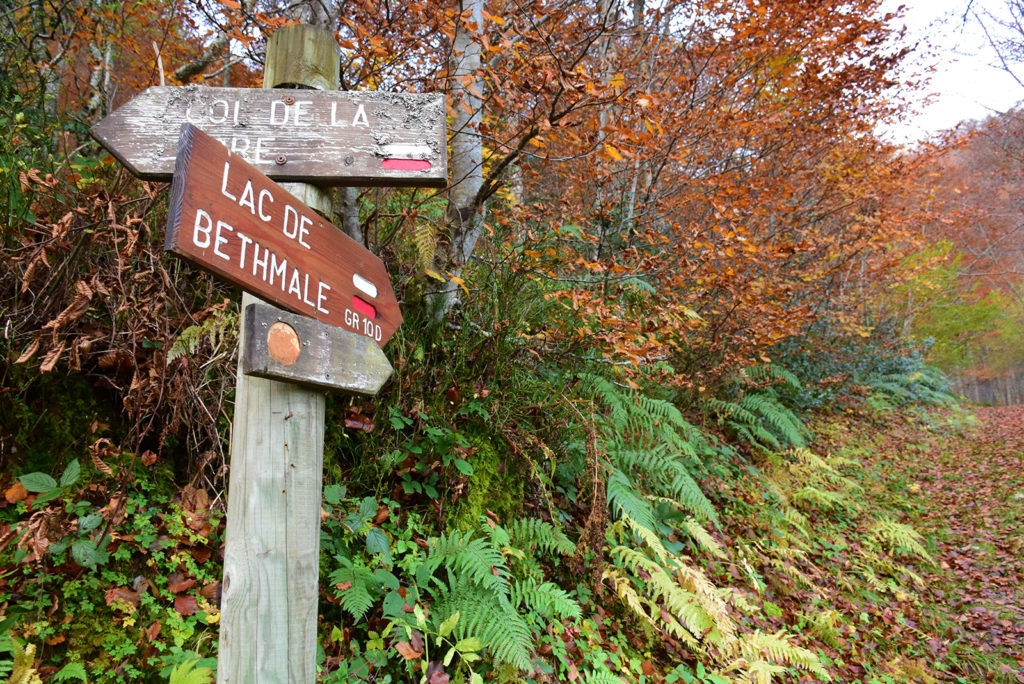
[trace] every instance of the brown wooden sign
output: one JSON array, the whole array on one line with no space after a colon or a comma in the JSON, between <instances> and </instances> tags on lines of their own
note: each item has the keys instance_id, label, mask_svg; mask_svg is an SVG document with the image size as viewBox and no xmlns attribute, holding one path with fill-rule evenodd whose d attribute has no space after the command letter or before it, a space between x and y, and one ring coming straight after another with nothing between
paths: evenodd
<instances>
[{"instance_id":1,"label":"brown wooden sign","mask_svg":"<svg viewBox=\"0 0 1024 684\"><path fill-rule=\"evenodd\" d=\"M305 90L217 88L194 86L151 86L91 128L92 135L136 176L148 180L169 180L175 170L176 142L181 125L191 122L266 175L277 180L302 181L325 185L444 187L447 181L447 162L444 97L439 94L407 94Z\"/></svg>"},{"instance_id":2,"label":"brown wooden sign","mask_svg":"<svg viewBox=\"0 0 1024 684\"><path fill-rule=\"evenodd\" d=\"M190 123L181 127L172 187L165 244L167 250L190 260L262 298L290 310L374 339L382 347L403 320L385 267L382 261L245 161Z\"/></svg>"}]
</instances>

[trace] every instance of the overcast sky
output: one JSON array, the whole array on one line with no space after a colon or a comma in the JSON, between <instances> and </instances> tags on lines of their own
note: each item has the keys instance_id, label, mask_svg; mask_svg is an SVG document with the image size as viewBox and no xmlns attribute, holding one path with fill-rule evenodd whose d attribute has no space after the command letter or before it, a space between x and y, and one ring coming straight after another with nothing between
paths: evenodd
<instances>
[{"instance_id":1,"label":"overcast sky","mask_svg":"<svg viewBox=\"0 0 1024 684\"><path fill-rule=\"evenodd\" d=\"M900 126L889 132L899 142L911 142L952 127L964 120L985 118L990 113L1004 111L1024 99L1024 89L998 66L999 60L976 20L969 16L965 23L963 16L969 4L975 12L1001 15L1004 11L1004 0L886 0L885 7L890 10L904 4L908 40L920 45L910 65L920 71L933 64L930 87L913 98L915 112Z\"/></svg>"}]
</instances>

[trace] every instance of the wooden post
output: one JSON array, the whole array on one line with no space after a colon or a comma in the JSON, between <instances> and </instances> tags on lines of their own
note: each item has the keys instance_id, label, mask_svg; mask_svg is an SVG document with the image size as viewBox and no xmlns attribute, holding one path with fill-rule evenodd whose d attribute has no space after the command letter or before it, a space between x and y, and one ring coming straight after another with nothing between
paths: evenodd
<instances>
[{"instance_id":1,"label":"wooden post","mask_svg":"<svg viewBox=\"0 0 1024 684\"><path fill-rule=\"evenodd\" d=\"M222 684L309 683L315 681L320 517L325 404L325 394L298 385L246 375L238 368L232 440L217 682ZM292 86L337 89L339 64L338 47L332 33L309 26L296 25L279 28L268 41L264 87ZM330 192L311 186L294 183L286 188L312 208L322 212L330 211ZM241 305L244 313L259 299L244 293ZM242 321L240 346L245 347L246 323Z\"/></svg>"}]
</instances>

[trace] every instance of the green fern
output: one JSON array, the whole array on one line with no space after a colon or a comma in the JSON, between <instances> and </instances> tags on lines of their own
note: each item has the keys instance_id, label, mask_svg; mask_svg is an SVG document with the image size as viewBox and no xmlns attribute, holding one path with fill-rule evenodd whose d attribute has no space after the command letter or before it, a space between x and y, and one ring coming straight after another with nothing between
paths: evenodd
<instances>
[{"instance_id":1,"label":"green fern","mask_svg":"<svg viewBox=\"0 0 1024 684\"><path fill-rule=\"evenodd\" d=\"M529 610L546 618L572 619L577 620L581 618L582 613L579 604L569 596L567 592L549 582L539 584L532 578L513 584L511 591L511 602L517 609L524 608Z\"/></svg>"},{"instance_id":2,"label":"green fern","mask_svg":"<svg viewBox=\"0 0 1024 684\"><path fill-rule=\"evenodd\" d=\"M653 531L657 530L653 507L639 492L639 490L623 471L617 469L613 469L607 480L606 490L609 506L621 517L628 517L649 530Z\"/></svg>"},{"instance_id":3,"label":"green fern","mask_svg":"<svg viewBox=\"0 0 1024 684\"><path fill-rule=\"evenodd\" d=\"M208 317L198 324L187 327L181 331L168 350L166 360L167 365L181 356L191 356L195 354L204 339L208 339L215 350L233 345L238 325L238 312L218 309L214 309Z\"/></svg>"},{"instance_id":4,"label":"green fern","mask_svg":"<svg viewBox=\"0 0 1024 684\"><path fill-rule=\"evenodd\" d=\"M455 576L448 582L436 581L428 590L433 599L431 607L431 619L439 625L457 612L461 615L453 631L457 639L477 638L498 664L507 663L520 670L530 669L533 640L530 629L507 595L480 585L469 578Z\"/></svg>"},{"instance_id":5,"label":"green fern","mask_svg":"<svg viewBox=\"0 0 1024 684\"><path fill-rule=\"evenodd\" d=\"M373 603L373 598L370 591L375 584L373 572L358 560L355 564L349 559L342 556L336 556L341 566L332 572L330 576L330 581L339 588L340 607L358 620L362 618Z\"/></svg>"},{"instance_id":6,"label":"green fern","mask_svg":"<svg viewBox=\"0 0 1024 684\"><path fill-rule=\"evenodd\" d=\"M795 390L801 389L804 386L794 373L783 367L773 364L764 364L743 369L739 372L740 376L759 384L771 384L780 383L789 388Z\"/></svg>"},{"instance_id":7,"label":"green fern","mask_svg":"<svg viewBox=\"0 0 1024 684\"><path fill-rule=\"evenodd\" d=\"M752 445L781 450L783 443L798 447L806 446L807 430L795 413L781 403L773 391L767 389L760 392L745 395L737 402L730 402L716 399L707 399L702 402L704 408L717 416L720 424L731 429L740 439Z\"/></svg>"},{"instance_id":8,"label":"green fern","mask_svg":"<svg viewBox=\"0 0 1024 684\"><path fill-rule=\"evenodd\" d=\"M461 533L453 530L448 536L443 535L429 540L428 554L424 564L427 568L434 570L443 565L450 570L467 576L484 588L493 588L502 595L507 597L509 585L509 571L502 553L487 539L474 537L472 532Z\"/></svg>"},{"instance_id":9,"label":"green fern","mask_svg":"<svg viewBox=\"0 0 1024 684\"><path fill-rule=\"evenodd\" d=\"M570 556L576 552L576 545L562 532L549 523L536 518L522 518L512 522L508 530L509 542L518 548L547 553L557 553L564 556Z\"/></svg>"},{"instance_id":10,"label":"green fern","mask_svg":"<svg viewBox=\"0 0 1024 684\"><path fill-rule=\"evenodd\" d=\"M190 660L177 664L170 674L168 684L208 684L213 681L213 671L207 667L198 666L198 660Z\"/></svg>"}]
</instances>

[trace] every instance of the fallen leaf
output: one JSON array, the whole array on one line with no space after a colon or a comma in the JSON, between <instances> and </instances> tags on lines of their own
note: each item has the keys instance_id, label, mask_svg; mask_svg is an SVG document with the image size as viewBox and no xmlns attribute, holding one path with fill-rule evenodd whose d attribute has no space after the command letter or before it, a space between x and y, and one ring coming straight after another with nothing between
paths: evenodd
<instances>
[{"instance_id":1,"label":"fallen leaf","mask_svg":"<svg viewBox=\"0 0 1024 684\"><path fill-rule=\"evenodd\" d=\"M19 482L17 482L5 492L5 498L7 502L13 504L22 501L27 497L28 493L25 487Z\"/></svg>"},{"instance_id":2,"label":"fallen leaf","mask_svg":"<svg viewBox=\"0 0 1024 684\"><path fill-rule=\"evenodd\" d=\"M146 630L146 636L148 641L153 641L160 634L162 627L160 621L154 621Z\"/></svg>"},{"instance_id":3,"label":"fallen leaf","mask_svg":"<svg viewBox=\"0 0 1024 684\"><path fill-rule=\"evenodd\" d=\"M174 603L175 610L180 614L186 616L193 615L197 609L197 602L194 596L182 594L176 597Z\"/></svg>"},{"instance_id":4,"label":"fallen leaf","mask_svg":"<svg viewBox=\"0 0 1024 684\"><path fill-rule=\"evenodd\" d=\"M395 644L395 648L406 661L417 659L422 655L422 651L416 651L408 641L402 641Z\"/></svg>"},{"instance_id":5,"label":"fallen leaf","mask_svg":"<svg viewBox=\"0 0 1024 684\"><path fill-rule=\"evenodd\" d=\"M173 573L168 576L168 590L174 594L179 594L192 588L196 583L195 579L187 577L181 573Z\"/></svg>"},{"instance_id":6,"label":"fallen leaf","mask_svg":"<svg viewBox=\"0 0 1024 684\"><path fill-rule=\"evenodd\" d=\"M136 592L126 588L120 587L115 587L106 591L105 596L106 604L110 606L117 602L122 602L131 606L133 611L139 606L140 600L140 595Z\"/></svg>"}]
</instances>

